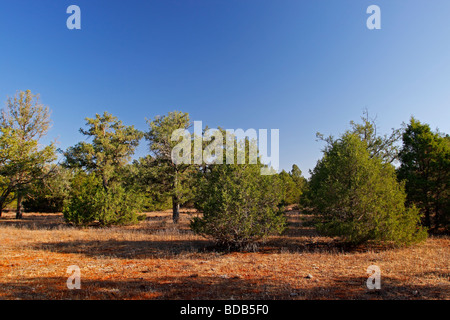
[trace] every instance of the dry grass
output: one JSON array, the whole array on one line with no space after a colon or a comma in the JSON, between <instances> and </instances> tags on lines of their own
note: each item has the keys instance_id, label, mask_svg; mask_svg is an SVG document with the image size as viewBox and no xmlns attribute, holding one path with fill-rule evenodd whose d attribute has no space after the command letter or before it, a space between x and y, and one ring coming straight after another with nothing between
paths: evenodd
<instances>
[{"instance_id":1,"label":"dry grass","mask_svg":"<svg viewBox=\"0 0 450 320\"><path fill-rule=\"evenodd\" d=\"M5 214L0 220L0 299L450 299L449 263L450 241L449 237L431 238L422 244L407 248L385 248L370 246L349 249L342 246L333 239L318 236L312 228L302 225L309 217L296 211L289 211L290 228L284 236L271 238L258 252L226 253L215 251L209 241L192 234L188 226L191 213L184 212L179 226L172 225L170 212L159 212L147 213L147 220L138 225L105 229L79 229L66 226L61 215L47 214L25 214L23 221L15 221L13 214ZM377 291L366 289L367 269L371 265L380 266L382 278L382 289ZM67 277L66 270L69 265L78 265L81 269L81 290L68 290L66 286Z\"/></svg>"}]
</instances>

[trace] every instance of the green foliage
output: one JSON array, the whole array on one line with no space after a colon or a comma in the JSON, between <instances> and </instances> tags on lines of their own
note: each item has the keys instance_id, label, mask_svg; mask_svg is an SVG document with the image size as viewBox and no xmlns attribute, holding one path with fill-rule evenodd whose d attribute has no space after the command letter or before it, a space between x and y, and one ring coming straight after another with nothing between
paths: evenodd
<instances>
[{"instance_id":1,"label":"green foliage","mask_svg":"<svg viewBox=\"0 0 450 320\"><path fill-rule=\"evenodd\" d=\"M367 141L361 140L356 133L347 132L340 139L332 141L324 151L324 156L317 164L312 173L308 193L309 198L319 221L318 228L320 232L330 236L338 236L351 243L362 243L370 240L379 241L391 241L398 244L407 244L424 239L427 233L418 224L420 217L418 210L414 208L405 208L405 202L406 196L403 185L397 182L394 166L383 162L381 158L372 156L368 148Z\"/></svg>"},{"instance_id":2,"label":"green foliage","mask_svg":"<svg viewBox=\"0 0 450 320\"><path fill-rule=\"evenodd\" d=\"M86 118L88 130L79 129L81 133L92 138L92 143L82 142L70 148L64 153L66 157L65 166L86 171L88 173L80 172L73 180L69 197L63 211L66 220L77 225L84 225L95 222L103 226L132 223L137 221L140 216L136 213L142 208L142 198L140 193L130 188L125 188L125 178L126 166L144 134L131 126L126 126L114 116L106 112L102 116L97 114L94 119Z\"/></svg>"},{"instance_id":3,"label":"green foliage","mask_svg":"<svg viewBox=\"0 0 450 320\"><path fill-rule=\"evenodd\" d=\"M24 92L18 92L14 97L7 100L6 108L2 110L0 118L0 188L1 192L0 197L0 211L11 199L11 192L15 194L17 201L17 218L21 218L22 214L22 198L26 194L26 190L30 184L40 180L46 175L46 167L56 159L54 143L43 147L40 143L41 138L46 135L50 127L50 112L49 108L41 104L38 95L34 95L28 90Z\"/></svg>"},{"instance_id":4,"label":"green foliage","mask_svg":"<svg viewBox=\"0 0 450 320\"><path fill-rule=\"evenodd\" d=\"M81 170L74 178L71 185L70 195L64 206L63 213L66 221L78 226L85 226L96 223L101 226L119 225L136 223L145 217L138 214L142 205L142 199L139 195L131 190L127 190L119 184L115 184L107 189L104 188L102 179L94 173L86 174Z\"/></svg>"},{"instance_id":5,"label":"green foliage","mask_svg":"<svg viewBox=\"0 0 450 320\"><path fill-rule=\"evenodd\" d=\"M450 137L438 132L432 132L428 124L421 124L418 120L411 118L410 122L406 127L403 136L403 145L400 155L401 166L398 170L398 178L405 181L408 203L415 204L421 211L424 215L424 225L428 227L438 229L442 227L450 230Z\"/></svg>"},{"instance_id":6,"label":"green foliage","mask_svg":"<svg viewBox=\"0 0 450 320\"><path fill-rule=\"evenodd\" d=\"M16 197L14 193L10 190L14 189L9 187L8 179L6 177L0 176L0 218L2 215L2 211L6 209L10 209L15 207L16 205L16 200L15 202Z\"/></svg>"},{"instance_id":7,"label":"green foliage","mask_svg":"<svg viewBox=\"0 0 450 320\"><path fill-rule=\"evenodd\" d=\"M288 173L284 170L278 174L280 181L281 201L281 205L299 204L301 196L306 186L306 179L302 175L301 171L298 166L294 164L290 173Z\"/></svg>"},{"instance_id":8,"label":"green foliage","mask_svg":"<svg viewBox=\"0 0 450 320\"><path fill-rule=\"evenodd\" d=\"M280 205L283 206L293 204L297 202L300 198L301 193L297 189L295 184L291 177L287 172L283 170L283 171L278 174L278 177L280 181L281 189L280 187L281 196L281 200Z\"/></svg>"},{"instance_id":9,"label":"green foliage","mask_svg":"<svg viewBox=\"0 0 450 320\"><path fill-rule=\"evenodd\" d=\"M166 189L160 185L165 182L158 178L158 168L152 166L152 159L150 156L146 156L133 161L133 163L127 167L125 175L125 186L133 188L137 192L141 194L143 199L143 208L147 211L158 211L167 210L172 208L172 198L170 194L162 191Z\"/></svg>"},{"instance_id":10,"label":"green foliage","mask_svg":"<svg viewBox=\"0 0 450 320\"><path fill-rule=\"evenodd\" d=\"M81 168L89 172L95 172L98 176L102 178L102 184L106 190L110 183L121 179L120 174L120 169L124 167L130 160L143 135L143 133L131 126L125 126L117 118L106 112L102 116L97 113L95 118L86 118L88 130L80 129L81 134L93 139L91 143L81 142L74 146L69 148L64 154L66 158L65 162L65 166L72 168Z\"/></svg>"},{"instance_id":11,"label":"green foliage","mask_svg":"<svg viewBox=\"0 0 450 320\"><path fill-rule=\"evenodd\" d=\"M249 164L242 165L234 164L210 165L207 171L200 180L195 205L204 215L194 218L191 223L191 227L194 232L214 239L216 243L229 249L236 249L240 250L255 247L258 240L262 240L272 234L279 234L285 229L286 221L284 216L277 206L281 200L276 189L280 187L276 176L264 176L260 174L261 165Z\"/></svg>"},{"instance_id":12,"label":"green foliage","mask_svg":"<svg viewBox=\"0 0 450 320\"><path fill-rule=\"evenodd\" d=\"M370 119L368 110L365 110L361 119L362 123L357 123L354 121L350 121L351 128L352 129L346 132L357 135L359 139L365 142L368 151L371 158L379 158L385 163L392 163L398 159L399 148L398 143L401 138L401 129L392 129L392 132L388 135L379 135L377 125L374 119ZM316 137L330 145L336 141L333 136L325 138L320 132L316 133Z\"/></svg>"},{"instance_id":13,"label":"green foliage","mask_svg":"<svg viewBox=\"0 0 450 320\"><path fill-rule=\"evenodd\" d=\"M42 179L29 186L27 197L23 202L25 211L30 212L52 212L50 213L62 212L63 208L64 202L68 198L73 174L72 170L59 166L51 168L46 176Z\"/></svg>"},{"instance_id":14,"label":"green foliage","mask_svg":"<svg viewBox=\"0 0 450 320\"><path fill-rule=\"evenodd\" d=\"M401 129L393 129L389 135L378 135L377 126L375 120L370 118L368 110L365 110L362 117L361 116L362 123L357 123L353 121L350 122L352 128L351 132L358 135L360 139L365 142L371 158L375 157L381 159L385 163L392 163L398 159L399 148L398 143L401 138Z\"/></svg>"},{"instance_id":15,"label":"green foliage","mask_svg":"<svg viewBox=\"0 0 450 320\"><path fill-rule=\"evenodd\" d=\"M172 198L173 216L173 222L177 223L179 219L179 215L180 205L190 200L193 196L192 179L194 170L194 166L190 164L174 163L172 156L172 150L180 141L171 141L172 133L176 130L187 130L191 125L189 115L190 114L176 111L174 112L169 112L168 115L157 117L152 121L148 119L149 130L144 136L149 143L150 155L141 162L141 170L143 174L143 178L152 183L158 190L162 194L163 198L168 197Z\"/></svg>"}]
</instances>

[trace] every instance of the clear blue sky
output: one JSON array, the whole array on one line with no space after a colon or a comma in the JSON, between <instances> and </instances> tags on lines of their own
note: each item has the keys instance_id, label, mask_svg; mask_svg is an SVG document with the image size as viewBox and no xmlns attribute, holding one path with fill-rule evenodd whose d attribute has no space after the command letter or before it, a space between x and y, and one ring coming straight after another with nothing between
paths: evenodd
<instances>
[{"instance_id":1,"label":"clear blue sky","mask_svg":"<svg viewBox=\"0 0 450 320\"><path fill-rule=\"evenodd\" d=\"M41 95L42 101L52 109L53 127L48 138L58 138L60 148L65 149L83 139L77 130L85 124L84 119L106 110L142 130L147 128L145 119L176 110L190 112L192 120L200 120L211 127L280 129L280 165L287 170L296 162L305 174L314 167L323 145L315 140L316 131L336 135L348 128L349 120L358 120L364 108L377 117L380 128L384 133L408 121L411 115L445 132L450 133L450 0L308 0L161 0L157 1L43 0L2 0L0 4L0 102L17 91L29 89ZM66 8L73 3L81 7L82 14L82 30L68 30L66 26ZM368 30L366 8L373 3L381 7L381 30ZM145 155L147 146L143 140L137 155Z\"/></svg>"}]
</instances>

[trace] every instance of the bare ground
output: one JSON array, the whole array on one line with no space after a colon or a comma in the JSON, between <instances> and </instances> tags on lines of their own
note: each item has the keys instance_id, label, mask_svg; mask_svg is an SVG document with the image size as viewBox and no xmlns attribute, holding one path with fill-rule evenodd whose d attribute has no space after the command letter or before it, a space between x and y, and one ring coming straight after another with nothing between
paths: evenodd
<instances>
[{"instance_id":1,"label":"bare ground","mask_svg":"<svg viewBox=\"0 0 450 320\"><path fill-rule=\"evenodd\" d=\"M283 236L270 238L257 252L224 253L213 249L211 241L195 235L189 230L189 221L194 212L183 212L179 226L172 225L170 212L157 212L147 213L147 219L138 225L122 227L79 229L65 225L61 214L25 214L23 220L17 221L12 213L5 213L0 220L0 299L284 299L450 299L450 237L434 237L421 244L406 248L381 247L371 245L355 248L346 248L334 239L319 236L312 227L307 227L308 215L293 210L288 212L290 227ZM381 290L370 290L366 288L367 269L371 264L381 268ZM76 265L81 268L81 290L68 290L66 283L68 277L67 266Z\"/></svg>"}]
</instances>

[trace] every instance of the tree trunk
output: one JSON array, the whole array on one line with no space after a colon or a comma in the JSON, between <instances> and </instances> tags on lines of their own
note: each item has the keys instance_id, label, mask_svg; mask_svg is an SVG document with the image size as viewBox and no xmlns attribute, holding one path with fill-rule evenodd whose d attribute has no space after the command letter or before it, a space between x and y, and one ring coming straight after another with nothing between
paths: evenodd
<instances>
[{"instance_id":1,"label":"tree trunk","mask_svg":"<svg viewBox=\"0 0 450 320\"><path fill-rule=\"evenodd\" d=\"M18 192L17 197L17 206L16 215L16 219L22 219L23 215L22 200L22 194L19 190Z\"/></svg>"},{"instance_id":2,"label":"tree trunk","mask_svg":"<svg viewBox=\"0 0 450 320\"><path fill-rule=\"evenodd\" d=\"M179 220L180 210L180 204L178 200L175 196L172 198L173 202L173 223L176 224L177 224Z\"/></svg>"},{"instance_id":3,"label":"tree trunk","mask_svg":"<svg viewBox=\"0 0 450 320\"><path fill-rule=\"evenodd\" d=\"M2 217L2 213L5 208L6 202L8 197L10 193L10 188L8 187L2 194L0 197L0 217Z\"/></svg>"},{"instance_id":4,"label":"tree trunk","mask_svg":"<svg viewBox=\"0 0 450 320\"><path fill-rule=\"evenodd\" d=\"M173 223L176 224L178 223L179 219L179 214L180 206L178 194L179 190L178 181L178 171L179 170L175 169L174 182L173 187L174 185L174 195L172 196L173 208Z\"/></svg>"}]
</instances>

